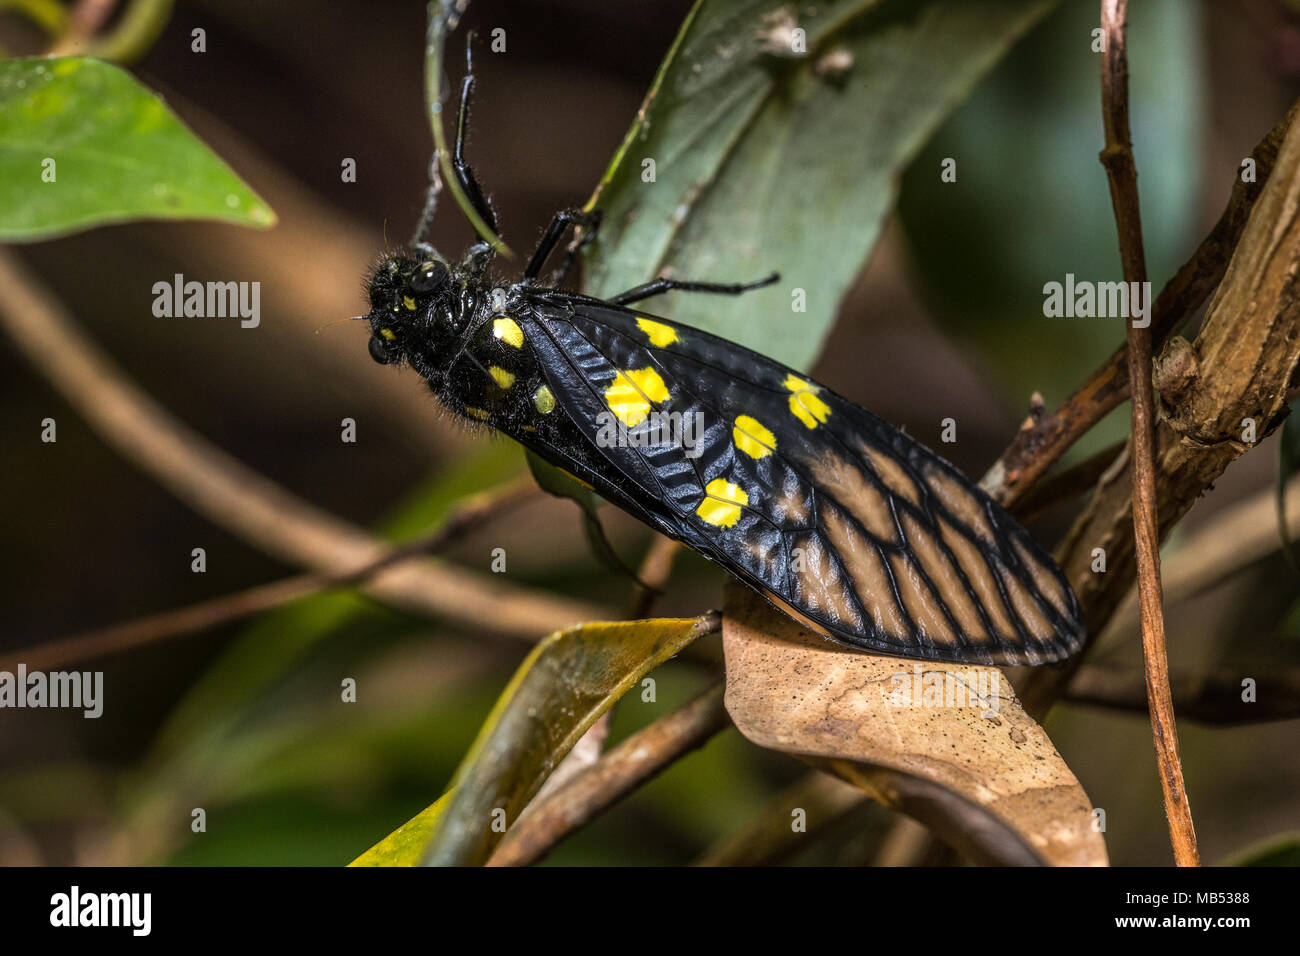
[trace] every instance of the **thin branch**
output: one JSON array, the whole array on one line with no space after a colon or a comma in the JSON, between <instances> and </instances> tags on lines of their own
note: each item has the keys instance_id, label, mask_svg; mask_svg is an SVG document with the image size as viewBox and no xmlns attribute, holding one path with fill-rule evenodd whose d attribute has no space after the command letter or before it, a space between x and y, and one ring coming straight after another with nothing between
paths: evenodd
<instances>
[{"instance_id":1,"label":"thin branch","mask_svg":"<svg viewBox=\"0 0 1300 956\"><path fill-rule=\"evenodd\" d=\"M493 866L517 866L535 863L551 851L559 842L685 755L703 744L731 724L723 703L724 686L721 680L692 701L632 735L533 809L508 831L486 865Z\"/></svg>"},{"instance_id":2,"label":"thin branch","mask_svg":"<svg viewBox=\"0 0 1300 956\"><path fill-rule=\"evenodd\" d=\"M803 761L813 767L836 775L862 789L874 800L886 808L910 817L930 828L937 837L975 865L1012 866L1044 866L1041 849L1030 845L1020 833L1004 819L957 791L926 777L892 768L857 761L795 754Z\"/></svg>"},{"instance_id":3,"label":"thin branch","mask_svg":"<svg viewBox=\"0 0 1300 956\"><path fill-rule=\"evenodd\" d=\"M1162 581L1166 605L1190 599L1277 553L1281 547L1274 489L1266 488L1218 513L1209 521L1183 538L1178 549L1162 567ZM1284 527L1291 540L1300 535L1300 476L1289 483ZM1136 602L1126 599L1116 611L1108 627L1108 633L1121 635L1138 627L1139 613Z\"/></svg>"},{"instance_id":4,"label":"thin branch","mask_svg":"<svg viewBox=\"0 0 1300 956\"><path fill-rule=\"evenodd\" d=\"M1128 397L1127 347L1124 343L1054 412L1028 419L980 483L989 494L1015 513L1017 501L1072 445ZM1228 204L1216 224L1184 265L1165 286L1152 307L1152 340L1159 343L1189 319L1221 281L1255 204L1270 177L1282 143L1300 107L1300 99L1251 152L1256 175L1249 183L1236 174Z\"/></svg>"},{"instance_id":5,"label":"thin branch","mask_svg":"<svg viewBox=\"0 0 1300 956\"><path fill-rule=\"evenodd\" d=\"M1235 460L1259 445L1287 416L1286 391L1300 364L1300 178L1300 124L1293 124L1278 152L1276 166L1260 196L1194 342L1171 338L1158 365L1160 369L1181 368L1180 375L1162 376L1160 414L1157 424L1159 532L1166 536ZM1131 589L1135 571L1131 462L1126 455L1102 478L1055 555L1079 599L1089 631L1083 652L1058 666L1037 668L1023 676L1017 691L1026 710L1041 719L1056 701ZM1096 567L1098 554L1105 556L1105 570Z\"/></svg>"},{"instance_id":6,"label":"thin branch","mask_svg":"<svg viewBox=\"0 0 1300 956\"><path fill-rule=\"evenodd\" d=\"M124 64L134 63L146 55L169 21L175 0L133 0L117 21L105 34L95 36L114 4L110 2L81 3L69 22L67 31L49 51L49 55L63 55L76 54L94 57Z\"/></svg>"},{"instance_id":7,"label":"thin branch","mask_svg":"<svg viewBox=\"0 0 1300 956\"><path fill-rule=\"evenodd\" d=\"M898 816L879 844L873 865L880 867L906 867L923 866L945 852L955 853L934 836L929 829L910 817Z\"/></svg>"},{"instance_id":8,"label":"thin branch","mask_svg":"<svg viewBox=\"0 0 1300 956\"><path fill-rule=\"evenodd\" d=\"M1131 319L1127 322L1128 376L1132 410L1133 514L1146 681L1155 749L1175 859L1179 866L1199 866L1199 853L1179 753L1176 719L1170 689L1161 591L1155 457L1154 392L1152 382L1152 333L1148 322L1141 326ZM1104 45L1101 63L1102 107L1106 144L1100 156L1108 177L1118 233L1124 279L1135 290L1147 282L1136 172L1130 137L1128 75L1126 48L1127 0L1102 0L1101 17Z\"/></svg>"},{"instance_id":9,"label":"thin branch","mask_svg":"<svg viewBox=\"0 0 1300 956\"><path fill-rule=\"evenodd\" d=\"M655 602L665 592L676 559L681 549L680 543L655 533L638 571L633 596L629 604L627 619L634 620L648 616Z\"/></svg>"},{"instance_id":10,"label":"thin branch","mask_svg":"<svg viewBox=\"0 0 1300 956\"><path fill-rule=\"evenodd\" d=\"M821 831L867 800L868 793L830 774L811 770L772 798L736 831L727 834L705 850L693 865L712 867L777 865L793 856ZM803 810L807 831L800 831L791 826L792 814L796 809Z\"/></svg>"},{"instance_id":11,"label":"thin branch","mask_svg":"<svg viewBox=\"0 0 1300 956\"><path fill-rule=\"evenodd\" d=\"M11 252L0 250L0 323L27 358L115 449L147 472L196 511L269 554L289 562L341 574L381 559L390 547L367 532L300 499L211 444L178 421L127 378L114 363L86 338L56 298L37 281ZM530 641L583 620L608 619L611 612L603 608L500 581L443 562L428 559L406 562L377 574L364 588L367 594L407 611Z\"/></svg>"},{"instance_id":12,"label":"thin branch","mask_svg":"<svg viewBox=\"0 0 1300 956\"><path fill-rule=\"evenodd\" d=\"M1036 517L1059 505L1077 498L1091 490L1127 448L1127 441L1119 441L1105 448L1086 459L1023 488L1023 493L1017 498L1011 512L1023 522Z\"/></svg>"},{"instance_id":13,"label":"thin branch","mask_svg":"<svg viewBox=\"0 0 1300 956\"><path fill-rule=\"evenodd\" d=\"M472 497L457 507L437 530L417 540L389 549L379 558L350 571L309 573L280 580L208 601L63 638L44 641L7 654L0 662L0 670L11 669L21 662L32 670L47 670L123 652L169 638L208 631L279 607L322 591L358 585L385 569L415 557L437 554L479 526L501 516L540 492L529 478L506 483L499 488Z\"/></svg>"},{"instance_id":14,"label":"thin branch","mask_svg":"<svg viewBox=\"0 0 1300 956\"><path fill-rule=\"evenodd\" d=\"M1242 725L1300 718L1300 669L1251 676L1240 669L1221 669L1200 674L1175 673L1171 678L1178 717L1219 725ZM1069 686L1065 699L1071 702L1128 711L1144 712L1148 710L1144 677L1134 669L1087 664L1077 672ZM1248 678L1254 681L1252 699L1243 699L1243 681Z\"/></svg>"},{"instance_id":15,"label":"thin branch","mask_svg":"<svg viewBox=\"0 0 1300 956\"><path fill-rule=\"evenodd\" d=\"M426 37L425 68L426 107L435 146L435 159L439 164L446 184L462 213L468 220L478 235L506 258L513 258L513 252L480 216L466 196L453 167L444 128L441 83L447 34L455 29L470 0L432 0L428 5L428 24Z\"/></svg>"},{"instance_id":16,"label":"thin branch","mask_svg":"<svg viewBox=\"0 0 1300 956\"><path fill-rule=\"evenodd\" d=\"M61 55L84 52L83 47L103 26L113 14L117 5L117 0L78 0L68 10L65 27L55 44L50 48L47 55Z\"/></svg>"}]
</instances>

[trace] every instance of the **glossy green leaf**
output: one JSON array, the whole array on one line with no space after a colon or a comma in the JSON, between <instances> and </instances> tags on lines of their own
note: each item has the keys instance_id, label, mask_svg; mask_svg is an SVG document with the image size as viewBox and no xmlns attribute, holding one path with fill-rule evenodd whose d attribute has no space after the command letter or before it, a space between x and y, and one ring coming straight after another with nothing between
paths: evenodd
<instances>
[{"instance_id":1,"label":"glossy green leaf","mask_svg":"<svg viewBox=\"0 0 1300 956\"><path fill-rule=\"evenodd\" d=\"M499 824L511 825L552 771L597 718L639 681L641 677L701 636L719 628L716 614L697 619L664 619L583 625L551 634L529 654L502 695L462 763L449 790L450 800L438 819L424 859L430 865L471 865L484 863L501 836Z\"/></svg>"},{"instance_id":2,"label":"glossy green leaf","mask_svg":"<svg viewBox=\"0 0 1300 956\"><path fill-rule=\"evenodd\" d=\"M0 63L0 241L29 241L45 239L108 223L147 219L211 219L258 227L274 225L275 214L223 161L202 143L158 97L117 66L91 58L22 58Z\"/></svg>"},{"instance_id":3,"label":"glossy green leaf","mask_svg":"<svg viewBox=\"0 0 1300 956\"><path fill-rule=\"evenodd\" d=\"M779 270L779 284L738 297L678 294L648 301L647 310L723 335L797 367L806 369L818 354L841 301L866 260L895 198L897 177L938 125L1015 40L1052 5L1040 0L952 0L901 4L864 0L835 0L804 6L774 4L768 0L704 0L694 8L653 85L647 101L592 202L606 213L602 233L587 262L588 292L605 297L667 271L680 278L745 282ZM806 52L795 51L802 30Z\"/></svg>"}]
</instances>

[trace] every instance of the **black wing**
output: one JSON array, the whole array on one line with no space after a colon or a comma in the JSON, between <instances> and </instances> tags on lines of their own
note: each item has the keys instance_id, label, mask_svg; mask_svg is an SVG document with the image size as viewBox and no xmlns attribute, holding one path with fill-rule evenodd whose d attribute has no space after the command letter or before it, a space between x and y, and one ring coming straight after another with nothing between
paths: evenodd
<instances>
[{"instance_id":1,"label":"black wing","mask_svg":"<svg viewBox=\"0 0 1300 956\"><path fill-rule=\"evenodd\" d=\"M520 318L559 407L611 468L596 470L616 502L631 498L655 526L725 566L794 617L833 640L877 651L927 659L1004 664L1035 664L1064 659L1079 648L1084 634L1079 606L1062 573L1020 525L952 465L918 442L852 403L769 358L702 331L588 298L538 289L524 289L530 307ZM681 430L642 437L647 429L665 424L663 412L702 425L695 436ZM625 429L624 441L596 440L613 415Z\"/></svg>"}]
</instances>

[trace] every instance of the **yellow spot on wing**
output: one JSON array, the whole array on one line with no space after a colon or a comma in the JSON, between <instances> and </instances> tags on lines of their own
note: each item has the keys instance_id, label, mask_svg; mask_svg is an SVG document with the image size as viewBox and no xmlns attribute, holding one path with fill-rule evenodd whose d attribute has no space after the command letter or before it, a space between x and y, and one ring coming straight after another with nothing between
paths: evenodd
<instances>
[{"instance_id":1,"label":"yellow spot on wing","mask_svg":"<svg viewBox=\"0 0 1300 956\"><path fill-rule=\"evenodd\" d=\"M536 408L542 414L548 414L554 410L556 403L555 398L549 387L543 384L534 393L533 400Z\"/></svg>"},{"instance_id":2,"label":"yellow spot on wing","mask_svg":"<svg viewBox=\"0 0 1300 956\"><path fill-rule=\"evenodd\" d=\"M772 432L751 416L743 415L737 418L733 430L733 440L737 448L756 459L760 459L772 453L776 446L776 439Z\"/></svg>"},{"instance_id":3,"label":"yellow spot on wing","mask_svg":"<svg viewBox=\"0 0 1300 956\"><path fill-rule=\"evenodd\" d=\"M627 427L634 427L647 419L653 403L662 403L671 396L659 373L652 366L639 370L619 371L610 387L605 392L605 399L612 412Z\"/></svg>"},{"instance_id":4,"label":"yellow spot on wing","mask_svg":"<svg viewBox=\"0 0 1300 956\"><path fill-rule=\"evenodd\" d=\"M404 296L402 301L404 306L408 311L412 311L416 310L416 302L411 296Z\"/></svg>"},{"instance_id":5,"label":"yellow spot on wing","mask_svg":"<svg viewBox=\"0 0 1300 956\"><path fill-rule=\"evenodd\" d=\"M719 477L709 482L705 490L706 496L695 511L703 521L711 525L727 528L736 524L742 514L742 506L747 505L749 500L747 493L740 487Z\"/></svg>"},{"instance_id":6,"label":"yellow spot on wing","mask_svg":"<svg viewBox=\"0 0 1300 956\"><path fill-rule=\"evenodd\" d=\"M498 366L493 365L488 368L489 374L497 385L504 390L509 389L514 383L516 377L515 374Z\"/></svg>"},{"instance_id":7,"label":"yellow spot on wing","mask_svg":"<svg viewBox=\"0 0 1300 956\"><path fill-rule=\"evenodd\" d=\"M831 410L824 400L817 393L821 390L811 383L789 374L783 384L792 394L789 400L789 409L808 429L814 429L828 418Z\"/></svg>"},{"instance_id":8,"label":"yellow spot on wing","mask_svg":"<svg viewBox=\"0 0 1300 956\"><path fill-rule=\"evenodd\" d=\"M647 336L651 345L662 348L678 340L678 335L676 329L667 324L644 318L637 318L636 324Z\"/></svg>"},{"instance_id":9,"label":"yellow spot on wing","mask_svg":"<svg viewBox=\"0 0 1300 956\"><path fill-rule=\"evenodd\" d=\"M494 337L515 348L521 348L524 340L523 332L519 325L511 318L498 318L493 321L493 331Z\"/></svg>"}]
</instances>

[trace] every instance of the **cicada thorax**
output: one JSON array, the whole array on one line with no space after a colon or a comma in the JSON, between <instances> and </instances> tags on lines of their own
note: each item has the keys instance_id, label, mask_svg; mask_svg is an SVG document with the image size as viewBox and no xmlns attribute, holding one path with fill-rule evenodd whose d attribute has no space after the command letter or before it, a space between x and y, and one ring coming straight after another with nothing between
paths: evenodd
<instances>
[{"instance_id":1,"label":"cicada thorax","mask_svg":"<svg viewBox=\"0 0 1300 956\"><path fill-rule=\"evenodd\" d=\"M518 439L536 430L540 420L554 412L555 403L533 350L526 340L520 323L507 312L493 310L485 303L466 325L444 370L425 377L445 407L473 422L490 426Z\"/></svg>"}]
</instances>

